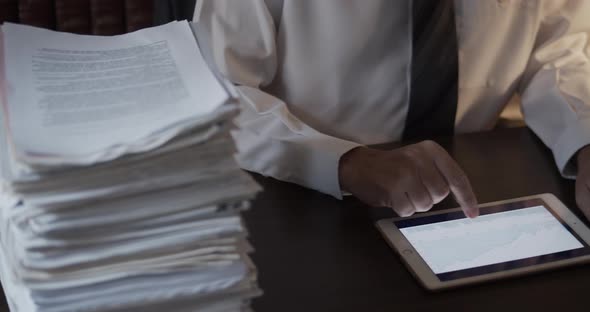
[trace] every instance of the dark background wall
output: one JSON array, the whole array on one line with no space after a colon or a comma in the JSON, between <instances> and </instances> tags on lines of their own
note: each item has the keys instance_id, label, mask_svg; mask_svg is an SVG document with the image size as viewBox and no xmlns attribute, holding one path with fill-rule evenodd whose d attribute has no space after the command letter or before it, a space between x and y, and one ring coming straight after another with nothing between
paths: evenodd
<instances>
[{"instance_id":1,"label":"dark background wall","mask_svg":"<svg viewBox=\"0 0 590 312\"><path fill-rule=\"evenodd\" d=\"M105 35L115 35L151 26L163 24L173 20L192 19L196 0L0 0L0 23L6 21L25 24L63 31L86 34Z\"/></svg>"}]
</instances>

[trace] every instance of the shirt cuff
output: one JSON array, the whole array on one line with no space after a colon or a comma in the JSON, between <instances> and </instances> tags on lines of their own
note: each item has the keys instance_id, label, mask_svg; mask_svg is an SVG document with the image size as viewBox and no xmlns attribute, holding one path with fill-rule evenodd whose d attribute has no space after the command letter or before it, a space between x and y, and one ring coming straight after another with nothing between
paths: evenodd
<instances>
[{"instance_id":1,"label":"shirt cuff","mask_svg":"<svg viewBox=\"0 0 590 312\"><path fill-rule=\"evenodd\" d=\"M573 179L577 176L577 166L574 157L579 150L585 146L590 144L590 119L583 119L573 123L560 135L552 149L556 163L563 177Z\"/></svg>"},{"instance_id":2,"label":"shirt cuff","mask_svg":"<svg viewBox=\"0 0 590 312\"><path fill-rule=\"evenodd\" d=\"M344 194L339 181L339 163L342 155L355 148L361 146L361 144L328 136L318 136L313 138L311 143L307 137L305 148L308 157L301 157L306 162L300 169L302 173L301 178L301 184L307 185L312 188L333 196L338 199L342 199Z\"/></svg>"},{"instance_id":3,"label":"shirt cuff","mask_svg":"<svg viewBox=\"0 0 590 312\"><path fill-rule=\"evenodd\" d=\"M238 149L237 161L243 169L256 172L266 176L270 176L280 180L295 183L328 194L338 199L342 199L343 195L339 181L339 163L341 156L350 150L362 145L357 143L321 134L316 134L312 136L303 136L295 134L281 139L258 135L243 129L233 133Z\"/></svg>"}]
</instances>

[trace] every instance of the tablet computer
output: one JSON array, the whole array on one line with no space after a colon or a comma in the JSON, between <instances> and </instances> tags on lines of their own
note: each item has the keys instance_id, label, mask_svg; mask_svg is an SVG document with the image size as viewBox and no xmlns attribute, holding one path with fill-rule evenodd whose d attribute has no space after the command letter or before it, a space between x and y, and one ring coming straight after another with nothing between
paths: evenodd
<instances>
[{"instance_id":1,"label":"tablet computer","mask_svg":"<svg viewBox=\"0 0 590 312\"><path fill-rule=\"evenodd\" d=\"M512 277L582 263L590 262L590 229L582 222L552 194L538 195L480 205L480 216L474 219L467 219L460 208L421 214L405 218L384 219L377 222L377 226L389 244L399 255L408 268L424 287L430 290L439 290L504 278Z\"/></svg>"}]
</instances>

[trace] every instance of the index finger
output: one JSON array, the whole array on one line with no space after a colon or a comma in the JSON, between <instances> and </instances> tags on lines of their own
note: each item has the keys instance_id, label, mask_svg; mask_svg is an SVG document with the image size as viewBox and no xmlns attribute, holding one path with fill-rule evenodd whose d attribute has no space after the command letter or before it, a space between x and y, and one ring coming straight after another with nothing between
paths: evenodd
<instances>
[{"instance_id":1,"label":"index finger","mask_svg":"<svg viewBox=\"0 0 590 312\"><path fill-rule=\"evenodd\" d=\"M474 218L479 215L479 209L477 205L477 200L470 183L466 175L456 162L451 157L445 150L438 146L434 149L436 150L432 155L433 160L437 168L441 173L447 182L450 190L453 194L457 202L461 207L467 217Z\"/></svg>"}]
</instances>

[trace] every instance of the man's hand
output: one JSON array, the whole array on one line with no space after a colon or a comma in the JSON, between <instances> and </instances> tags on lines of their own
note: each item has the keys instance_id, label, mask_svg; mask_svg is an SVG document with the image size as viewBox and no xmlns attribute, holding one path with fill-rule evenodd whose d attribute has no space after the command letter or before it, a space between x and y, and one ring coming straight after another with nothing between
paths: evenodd
<instances>
[{"instance_id":1,"label":"man's hand","mask_svg":"<svg viewBox=\"0 0 590 312\"><path fill-rule=\"evenodd\" d=\"M412 215L416 212L428 211L435 204L441 202L451 191L464 211L465 215L472 218L478 216L477 201L467 177L457 164L443 148L433 141L424 141L420 143L389 151L381 151L362 147L356 148L343 155L340 160L339 175L340 183L343 190L351 193L364 202L373 206L380 206L391 207L398 215L403 217ZM590 204L590 192L588 195Z\"/></svg>"},{"instance_id":2,"label":"man's hand","mask_svg":"<svg viewBox=\"0 0 590 312\"><path fill-rule=\"evenodd\" d=\"M590 218L590 146L586 146L579 151L577 155L578 173L576 181L576 201L578 206L589 220Z\"/></svg>"}]
</instances>

